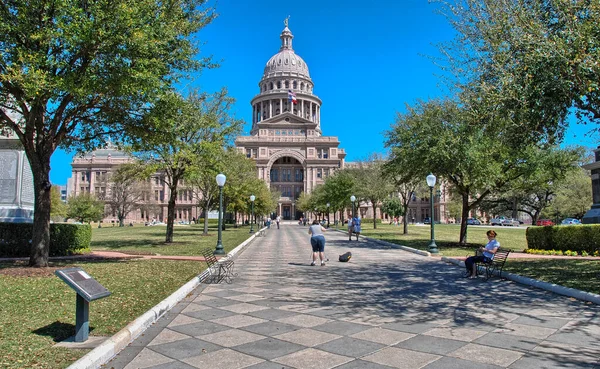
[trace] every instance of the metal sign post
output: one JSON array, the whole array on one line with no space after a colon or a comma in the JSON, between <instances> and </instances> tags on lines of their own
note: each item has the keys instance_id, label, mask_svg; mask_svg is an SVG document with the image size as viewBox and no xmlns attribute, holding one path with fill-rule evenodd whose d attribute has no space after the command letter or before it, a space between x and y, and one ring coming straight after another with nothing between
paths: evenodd
<instances>
[{"instance_id":1,"label":"metal sign post","mask_svg":"<svg viewBox=\"0 0 600 369\"><path fill-rule=\"evenodd\" d=\"M68 268L56 271L55 274L68 285L75 290L77 294L76 299L76 327L75 342L84 342L88 339L89 329L89 302L108 296L112 293L94 279L81 268L76 267L74 268Z\"/></svg>"}]
</instances>

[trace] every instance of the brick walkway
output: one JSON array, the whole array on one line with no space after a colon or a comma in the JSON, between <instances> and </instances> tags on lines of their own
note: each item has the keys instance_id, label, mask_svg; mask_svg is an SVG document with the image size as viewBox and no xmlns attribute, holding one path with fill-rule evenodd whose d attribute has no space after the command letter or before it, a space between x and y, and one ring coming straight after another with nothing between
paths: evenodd
<instances>
[{"instance_id":1,"label":"brick walkway","mask_svg":"<svg viewBox=\"0 0 600 369\"><path fill-rule=\"evenodd\" d=\"M365 240L348 242L343 233L327 232L326 254L333 260L324 267L309 267L310 248L306 228L295 225L282 225L281 230L270 229L265 238L258 238L236 258L237 277L233 284L202 285L104 367L117 369L146 368L285 369L424 368L430 369L549 368L600 368L600 307L497 279L488 281L461 279L462 270L433 258L422 257L399 250L387 249ZM337 255L352 250L353 257L350 263L337 263Z\"/></svg>"}]
</instances>

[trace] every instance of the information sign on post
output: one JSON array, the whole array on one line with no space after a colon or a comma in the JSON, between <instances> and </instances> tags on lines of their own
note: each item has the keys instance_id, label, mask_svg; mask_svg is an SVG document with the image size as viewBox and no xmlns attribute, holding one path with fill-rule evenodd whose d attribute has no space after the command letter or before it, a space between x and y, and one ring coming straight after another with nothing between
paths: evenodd
<instances>
[{"instance_id":1,"label":"information sign on post","mask_svg":"<svg viewBox=\"0 0 600 369\"><path fill-rule=\"evenodd\" d=\"M109 296L110 292L81 268L76 267L57 270L55 274L77 292L76 304L76 327L75 342L83 342L88 339L89 329L89 302L105 297Z\"/></svg>"}]
</instances>

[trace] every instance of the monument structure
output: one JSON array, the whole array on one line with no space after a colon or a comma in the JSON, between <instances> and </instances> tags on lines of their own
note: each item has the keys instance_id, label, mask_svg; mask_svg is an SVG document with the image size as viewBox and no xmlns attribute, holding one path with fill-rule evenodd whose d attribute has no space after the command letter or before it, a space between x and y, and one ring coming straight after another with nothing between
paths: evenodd
<instances>
[{"instance_id":1,"label":"monument structure","mask_svg":"<svg viewBox=\"0 0 600 369\"><path fill-rule=\"evenodd\" d=\"M33 222L34 206L34 196L33 175L27 158L19 140L11 131L0 131L0 222Z\"/></svg>"},{"instance_id":2,"label":"monument structure","mask_svg":"<svg viewBox=\"0 0 600 369\"><path fill-rule=\"evenodd\" d=\"M307 63L296 54L292 46L293 35L288 26L288 18L280 35L281 43L279 51L267 61L261 80L258 84L259 92L251 101L252 111L252 127L249 136L239 136L235 142L236 147L248 157L255 160L258 177L264 180L270 188L274 188L281 192L276 213L284 219L297 219L303 214L296 209L295 202L302 192L310 193L315 187L324 182L325 178L344 166L345 151L340 146L339 138L332 136L323 136L321 126L321 99L313 92L314 86Z\"/></svg>"},{"instance_id":3,"label":"monument structure","mask_svg":"<svg viewBox=\"0 0 600 369\"><path fill-rule=\"evenodd\" d=\"M600 147L594 150L595 157L595 161L591 163L583 165L583 168L591 171L591 176L592 194L593 204L590 210L588 210L582 219L582 223L587 224L591 224L600 223Z\"/></svg>"}]
</instances>

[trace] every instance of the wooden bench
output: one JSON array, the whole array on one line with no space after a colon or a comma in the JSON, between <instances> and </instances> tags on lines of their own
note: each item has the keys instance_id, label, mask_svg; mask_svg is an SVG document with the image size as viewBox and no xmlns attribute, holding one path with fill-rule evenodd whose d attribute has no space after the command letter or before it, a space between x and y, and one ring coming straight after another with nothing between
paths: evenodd
<instances>
[{"instance_id":1,"label":"wooden bench","mask_svg":"<svg viewBox=\"0 0 600 369\"><path fill-rule=\"evenodd\" d=\"M504 265L509 254L513 250L509 249L498 248L497 252L495 253L494 257L491 261L487 263L481 262L476 263L474 266L477 274L479 273L479 266L484 267L485 269L485 279L486 281L497 272L498 276L502 278L501 274Z\"/></svg>"},{"instance_id":2,"label":"wooden bench","mask_svg":"<svg viewBox=\"0 0 600 369\"><path fill-rule=\"evenodd\" d=\"M204 258L209 270L209 277L205 279L205 283L220 283L224 281L228 283L232 283L233 278L235 275L233 272L234 264L233 260L229 259L227 260L223 260L219 262L217 258L214 254L214 249L210 248L206 248L200 251Z\"/></svg>"}]
</instances>

